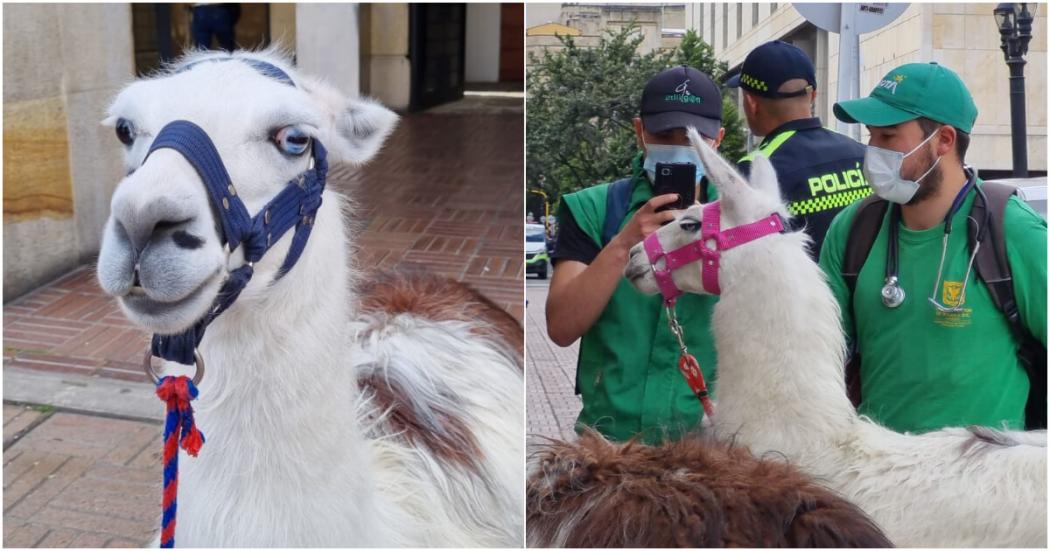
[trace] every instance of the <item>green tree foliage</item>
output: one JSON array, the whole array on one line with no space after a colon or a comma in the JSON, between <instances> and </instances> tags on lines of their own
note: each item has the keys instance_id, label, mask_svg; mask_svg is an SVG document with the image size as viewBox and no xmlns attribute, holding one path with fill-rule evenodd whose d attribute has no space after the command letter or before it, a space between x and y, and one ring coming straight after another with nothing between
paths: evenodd
<instances>
[{"instance_id":1,"label":"green tree foliage","mask_svg":"<svg viewBox=\"0 0 1050 551\"><path fill-rule=\"evenodd\" d=\"M530 53L530 68L527 79L527 181L529 188L545 190L553 201L562 194L625 176L637 149L632 119L637 116L642 90L652 76L669 67L684 63L712 75L717 82L726 72L726 63L716 60L711 48L692 31L687 33L678 49L639 54L637 50L643 39L636 25L616 30L607 30L596 48L579 47L571 37L559 37L563 49L545 51L540 57ZM743 155L744 136L739 116L734 106L724 100L723 121L727 133L721 149L731 161Z\"/></svg>"},{"instance_id":2,"label":"green tree foliage","mask_svg":"<svg viewBox=\"0 0 1050 551\"><path fill-rule=\"evenodd\" d=\"M675 53L675 64L684 64L695 68L711 76L715 82L722 82L728 70L727 63L717 60L712 47L703 41L694 30L690 28L685 35ZM718 150L727 158L732 161L736 161L746 153L744 127L737 109L723 87L723 126L726 131L725 136Z\"/></svg>"}]
</instances>

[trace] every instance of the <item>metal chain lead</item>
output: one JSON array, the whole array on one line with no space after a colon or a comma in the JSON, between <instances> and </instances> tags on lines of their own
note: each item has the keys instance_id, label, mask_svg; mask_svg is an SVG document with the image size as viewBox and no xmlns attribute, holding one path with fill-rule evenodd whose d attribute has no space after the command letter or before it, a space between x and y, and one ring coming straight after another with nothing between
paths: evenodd
<instances>
[{"instance_id":1,"label":"metal chain lead","mask_svg":"<svg viewBox=\"0 0 1050 551\"><path fill-rule=\"evenodd\" d=\"M677 340L681 351L683 355L687 355L688 351L684 339L684 331L677 318L675 309L673 305L665 305L670 330Z\"/></svg>"}]
</instances>

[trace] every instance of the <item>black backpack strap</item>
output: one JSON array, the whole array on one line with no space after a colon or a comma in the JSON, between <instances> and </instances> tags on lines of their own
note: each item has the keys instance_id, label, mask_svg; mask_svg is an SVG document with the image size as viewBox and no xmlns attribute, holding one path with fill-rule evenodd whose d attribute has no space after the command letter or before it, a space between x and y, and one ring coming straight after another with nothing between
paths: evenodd
<instances>
[{"instance_id":1,"label":"black backpack strap","mask_svg":"<svg viewBox=\"0 0 1050 551\"><path fill-rule=\"evenodd\" d=\"M879 231L889 203L875 195L870 195L861 201L849 230L840 272L849 290L847 305L852 315L853 296L858 276L869 254ZM845 368L847 394L855 407L861 403L860 358L853 343Z\"/></svg>"},{"instance_id":2,"label":"black backpack strap","mask_svg":"<svg viewBox=\"0 0 1050 551\"><path fill-rule=\"evenodd\" d=\"M849 290L850 298L849 304L852 305L852 296L855 289L857 277L868 256L879 231L889 203L875 195L870 195L861 201L851 225L845 248L843 261L840 270L842 276Z\"/></svg>"},{"instance_id":3,"label":"black backpack strap","mask_svg":"<svg viewBox=\"0 0 1050 551\"><path fill-rule=\"evenodd\" d=\"M975 223L968 223L968 234L971 251L981 241L974 262L974 268L979 278L984 282L995 305L1005 316L1020 345L1019 357L1029 377L1030 389L1026 409L1026 429L1031 430L1047 428L1047 392L1046 350L1042 343L1032 336L1024 325L1017 306L1011 272L1006 252L1005 219L1005 210L1010 197L1016 194L1016 188L1010 185L984 182L981 187L984 197L979 193L972 206L970 216ZM987 228L980 228L987 218Z\"/></svg>"},{"instance_id":4,"label":"black backpack strap","mask_svg":"<svg viewBox=\"0 0 1050 551\"><path fill-rule=\"evenodd\" d=\"M627 214L630 207L630 202L634 189L634 180L631 176L610 184L607 190L607 199L600 245L604 248L619 231L621 225Z\"/></svg>"},{"instance_id":5,"label":"black backpack strap","mask_svg":"<svg viewBox=\"0 0 1050 551\"><path fill-rule=\"evenodd\" d=\"M974 263L975 270L988 289L994 303L1007 317L1012 327L1018 325L1020 320L1013 291L1012 277L1006 253L1004 218L1006 205L1009 199L1017 190L1011 186L993 183L985 183L980 187L988 201L986 205L979 193L975 200L969 215L975 223L967 224L971 251L976 245L980 226L987 218L989 225L980 237L980 248L977 253Z\"/></svg>"}]
</instances>

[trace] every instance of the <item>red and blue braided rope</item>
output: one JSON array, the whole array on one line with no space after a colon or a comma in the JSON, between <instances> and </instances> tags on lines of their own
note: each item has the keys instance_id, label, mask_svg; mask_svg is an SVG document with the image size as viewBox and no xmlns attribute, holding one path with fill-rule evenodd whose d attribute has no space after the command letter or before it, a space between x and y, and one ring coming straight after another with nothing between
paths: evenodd
<instances>
[{"instance_id":1,"label":"red and blue braided rope","mask_svg":"<svg viewBox=\"0 0 1050 551\"><path fill-rule=\"evenodd\" d=\"M178 451L181 446L190 455L196 457L205 440L203 434L196 427L190 402L197 397L198 391L190 378L183 376L174 377L168 376L160 379L157 384L156 395L166 403L167 409L164 433L163 462L164 466L163 475L164 484L162 501L161 548L173 548L176 523L178 477Z\"/></svg>"}]
</instances>

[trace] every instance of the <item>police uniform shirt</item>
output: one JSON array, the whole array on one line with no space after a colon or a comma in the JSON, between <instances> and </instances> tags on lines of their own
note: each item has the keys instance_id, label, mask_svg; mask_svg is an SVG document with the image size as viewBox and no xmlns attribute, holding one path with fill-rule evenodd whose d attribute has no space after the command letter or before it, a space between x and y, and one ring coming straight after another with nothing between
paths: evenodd
<instances>
[{"instance_id":1,"label":"police uniform shirt","mask_svg":"<svg viewBox=\"0 0 1050 551\"><path fill-rule=\"evenodd\" d=\"M822 127L819 117L791 121L770 132L757 150L770 159L777 175L782 197L787 202L789 212L793 216L792 228L803 229L814 239L810 250L811 258L817 259L826 233L832 220L839 211L856 201L873 193L862 173L865 146L849 137ZM754 152L742 158L738 166L742 174L748 176Z\"/></svg>"}]
</instances>

